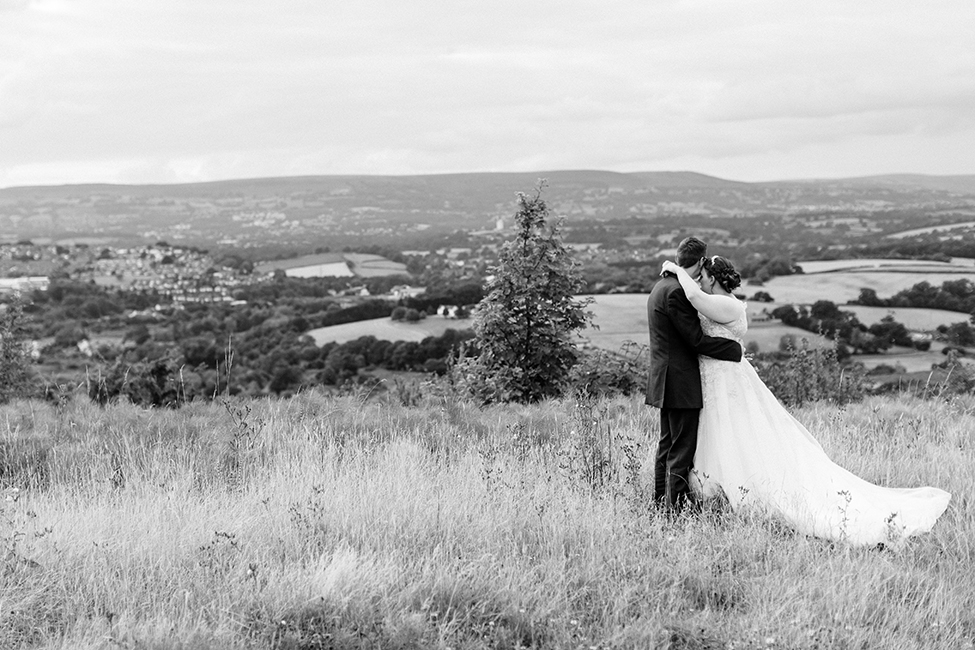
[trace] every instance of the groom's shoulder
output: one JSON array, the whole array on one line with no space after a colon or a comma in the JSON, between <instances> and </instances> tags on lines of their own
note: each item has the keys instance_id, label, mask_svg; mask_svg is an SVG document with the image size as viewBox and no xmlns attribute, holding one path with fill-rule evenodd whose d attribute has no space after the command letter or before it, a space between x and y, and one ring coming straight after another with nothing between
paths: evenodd
<instances>
[{"instance_id":1,"label":"groom's shoulder","mask_svg":"<svg viewBox=\"0 0 975 650\"><path fill-rule=\"evenodd\" d=\"M655 283L648 298L648 309L652 308L657 309L667 309L666 305L671 301L671 297L677 292L683 293L679 283L675 277L664 277Z\"/></svg>"},{"instance_id":2,"label":"groom's shoulder","mask_svg":"<svg viewBox=\"0 0 975 650\"><path fill-rule=\"evenodd\" d=\"M678 290L682 291L680 284L676 277L670 274L660 277L651 290L651 297L656 296L668 295Z\"/></svg>"}]
</instances>

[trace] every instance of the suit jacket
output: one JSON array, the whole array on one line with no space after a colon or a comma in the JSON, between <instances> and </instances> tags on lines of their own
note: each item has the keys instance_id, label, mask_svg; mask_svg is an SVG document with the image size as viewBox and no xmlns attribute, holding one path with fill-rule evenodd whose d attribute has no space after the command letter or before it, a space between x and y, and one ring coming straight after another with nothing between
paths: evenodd
<instances>
[{"instance_id":1,"label":"suit jacket","mask_svg":"<svg viewBox=\"0 0 975 650\"><path fill-rule=\"evenodd\" d=\"M698 356L702 355L728 361L741 361L742 347L737 341L704 335L697 312L687 298L676 277L667 273L652 289L648 302L648 317L651 355L646 395L646 404L660 408L701 408L703 404Z\"/></svg>"}]
</instances>

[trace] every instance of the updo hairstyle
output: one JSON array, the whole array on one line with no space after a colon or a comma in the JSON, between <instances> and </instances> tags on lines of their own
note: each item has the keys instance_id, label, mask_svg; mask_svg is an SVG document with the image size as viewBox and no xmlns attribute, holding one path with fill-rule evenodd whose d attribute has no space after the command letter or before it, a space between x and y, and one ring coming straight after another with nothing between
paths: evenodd
<instances>
[{"instance_id":1,"label":"updo hairstyle","mask_svg":"<svg viewBox=\"0 0 975 650\"><path fill-rule=\"evenodd\" d=\"M740 286L741 282L740 274L736 271L732 263L724 257L718 256L714 256L710 258L705 258L702 268L706 269L707 271L726 292L731 293Z\"/></svg>"}]
</instances>

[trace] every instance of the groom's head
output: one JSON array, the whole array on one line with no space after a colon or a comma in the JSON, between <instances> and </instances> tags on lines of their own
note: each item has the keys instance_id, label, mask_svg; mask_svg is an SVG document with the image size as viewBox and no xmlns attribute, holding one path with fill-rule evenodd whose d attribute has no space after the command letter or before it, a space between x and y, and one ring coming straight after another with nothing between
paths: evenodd
<instances>
[{"instance_id":1,"label":"groom's head","mask_svg":"<svg viewBox=\"0 0 975 650\"><path fill-rule=\"evenodd\" d=\"M702 260L707 256L707 246L703 241L696 237L690 236L680 242L677 248L676 263L687 271L692 277L696 278L700 275L700 271Z\"/></svg>"}]
</instances>

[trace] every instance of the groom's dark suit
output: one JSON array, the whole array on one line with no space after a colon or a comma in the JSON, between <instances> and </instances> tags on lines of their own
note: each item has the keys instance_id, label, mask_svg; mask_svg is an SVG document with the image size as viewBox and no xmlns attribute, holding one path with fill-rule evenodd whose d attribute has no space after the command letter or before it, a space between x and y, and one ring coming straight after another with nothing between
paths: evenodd
<instances>
[{"instance_id":1,"label":"groom's dark suit","mask_svg":"<svg viewBox=\"0 0 975 650\"><path fill-rule=\"evenodd\" d=\"M652 289L648 302L648 316L651 354L646 403L661 409L661 435L655 463L654 500L678 510L689 497L689 477L697 444L698 419L703 403L698 356L703 355L727 361L741 361L742 347L736 340L704 336L697 312L688 300L676 277L668 272Z\"/></svg>"}]
</instances>

